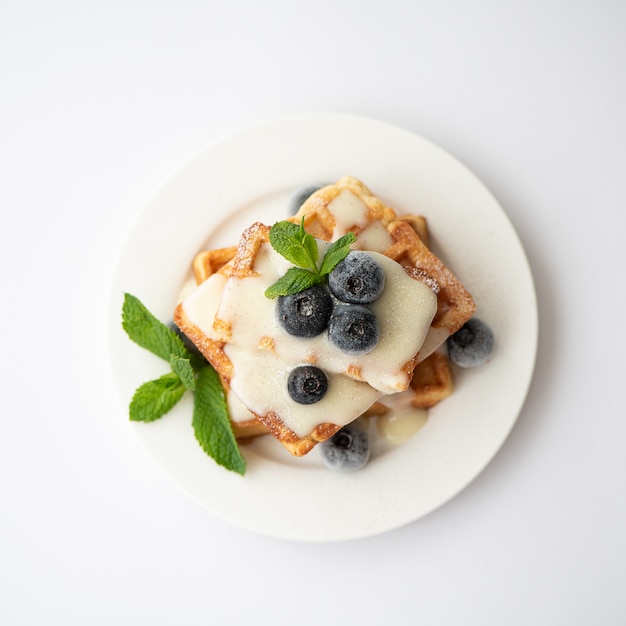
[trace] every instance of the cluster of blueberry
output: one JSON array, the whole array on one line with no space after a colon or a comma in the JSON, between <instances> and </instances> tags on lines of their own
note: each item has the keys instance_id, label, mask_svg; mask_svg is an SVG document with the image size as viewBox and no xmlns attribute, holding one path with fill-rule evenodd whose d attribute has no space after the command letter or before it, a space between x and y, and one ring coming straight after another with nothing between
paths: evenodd
<instances>
[{"instance_id":1,"label":"cluster of blueberry","mask_svg":"<svg viewBox=\"0 0 626 626\"><path fill-rule=\"evenodd\" d=\"M373 350L379 341L380 327L375 314L366 306L380 297L385 285L385 272L369 253L358 251L352 251L329 273L328 286L317 285L296 294L278 297L276 313L279 324L290 335L302 338L312 338L326 331L329 340L338 350L351 355L367 354ZM315 366L304 365L293 369L288 380L288 392L293 400L302 404L311 404L323 399L328 387L328 381L323 371Z\"/></svg>"},{"instance_id":2,"label":"cluster of blueberry","mask_svg":"<svg viewBox=\"0 0 626 626\"><path fill-rule=\"evenodd\" d=\"M280 297L277 303L277 317L282 328L291 335L304 338L312 338L327 330L329 341L342 352L353 355L366 354L375 348L379 340L380 330L377 318L367 305L378 299L384 290L385 282L384 271L372 256L364 252L352 251L329 273L328 288L318 285L293 295ZM369 436L356 422L344 427L321 446L322 456L326 465L332 470L354 471L366 464L370 455ZM328 390L328 379L320 368L310 365L303 365L293 369L288 379L288 392L293 400L302 404L312 404L322 399Z\"/></svg>"}]
</instances>

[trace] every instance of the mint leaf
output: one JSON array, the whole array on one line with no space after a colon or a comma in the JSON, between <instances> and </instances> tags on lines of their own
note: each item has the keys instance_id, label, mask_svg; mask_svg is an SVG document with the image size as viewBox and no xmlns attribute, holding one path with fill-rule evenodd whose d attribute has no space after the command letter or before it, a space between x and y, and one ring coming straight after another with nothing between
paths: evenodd
<instances>
[{"instance_id":1,"label":"mint leaf","mask_svg":"<svg viewBox=\"0 0 626 626\"><path fill-rule=\"evenodd\" d=\"M326 251L319 270L317 264L319 250L317 242L313 236L304 230L304 216L299 226L287 221L277 222L270 230L269 239L271 244L276 251L297 267L290 269L275 283L265 290L265 296L269 298L294 294L326 281L326 277L340 261L344 259L350 251L350 245L356 241L356 236L350 232L343 236L332 244Z\"/></svg>"},{"instance_id":2,"label":"mint leaf","mask_svg":"<svg viewBox=\"0 0 626 626\"><path fill-rule=\"evenodd\" d=\"M317 263L319 252L317 242L313 236L306 232L302 240L302 244L310 261L310 268L317 270Z\"/></svg>"},{"instance_id":3,"label":"mint leaf","mask_svg":"<svg viewBox=\"0 0 626 626\"><path fill-rule=\"evenodd\" d=\"M172 372L152 381L142 384L135 392L131 401L129 409L131 421L150 422L161 417L170 410L182 397L186 390L178 375Z\"/></svg>"},{"instance_id":4,"label":"mint leaf","mask_svg":"<svg viewBox=\"0 0 626 626\"><path fill-rule=\"evenodd\" d=\"M195 376L193 367L192 367L190 359L182 358L172 354L170 360L170 365L173 373L177 374L185 388L191 391L195 391Z\"/></svg>"},{"instance_id":5,"label":"mint leaf","mask_svg":"<svg viewBox=\"0 0 626 626\"><path fill-rule=\"evenodd\" d=\"M169 362L171 354L179 357L189 359L191 355L178 335L153 316L141 302L135 296L125 293L122 314L122 326L132 341L163 359Z\"/></svg>"},{"instance_id":6,"label":"mint leaf","mask_svg":"<svg viewBox=\"0 0 626 626\"><path fill-rule=\"evenodd\" d=\"M321 265L320 274L324 276L330 273L338 263L346 257L350 251L350 245L356 241L356 236L350 232L334 242L333 243L326 252Z\"/></svg>"},{"instance_id":7,"label":"mint leaf","mask_svg":"<svg viewBox=\"0 0 626 626\"><path fill-rule=\"evenodd\" d=\"M304 230L304 218L302 216L298 232L298 237L308 259L308 265L297 263L297 265L310 269L317 273L317 262L319 254L319 250L315 238Z\"/></svg>"},{"instance_id":8,"label":"mint leaf","mask_svg":"<svg viewBox=\"0 0 626 626\"><path fill-rule=\"evenodd\" d=\"M319 277L307 270L294 267L288 270L278 281L265 290L265 296L271 299L281 296L285 296L295 294L311 287L319 282Z\"/></svg>"},{"instance_id":9,"label":"mint leaf","mask_svg":"<svg viewBox=\"0 0 626 626\"><path fill-rule=\"evenodd\" d=\"M271 227L269 236L271 245L278 251L283 244L281 242L287 239L295 239L299 240L298 235L300 231L300 226L292 222L284 220L278 223Z\"/></svg>"},{"instance_id":10,"label":"mint leaf","mask_svg":"<svg viewBox=\"0 0 626 626\"><path fill-rule=\"evenodd\" d=\"M196 386L192 424L196 438L203 450L219 464L227 469L243 475L246 468L246 463L240 452L230 424L225 396L221 382L217 373L210 365L199 371Z\"/></svg>"},{"instance_id":11,"label":"mint leaf","mask_svg":"<svg viewBox=\"0 0 626 626\"><path fill-rule=\"evenodd\" d=\"M273 248L285 258L296 266L311 270L317 273L317 267L316 263L318 254L317 246L314 239L303 230L303 219L301 225L298 226L290 222L285 221L279 222L270 229L270 242Z\"/></svg>"},{"instance_id":12,"label":"mint leaf","mask_svg":"<svg viewBox=\"0 0 626 626\"><path fill-rule=\"evenodd\" d=\"M283 221L276 224L270 229L270 243L280 254L295 265L306 266L309 262L307 253L303 246L299 236L299 230L298 226L290 222Z\"/></svg>"}]
</instances>

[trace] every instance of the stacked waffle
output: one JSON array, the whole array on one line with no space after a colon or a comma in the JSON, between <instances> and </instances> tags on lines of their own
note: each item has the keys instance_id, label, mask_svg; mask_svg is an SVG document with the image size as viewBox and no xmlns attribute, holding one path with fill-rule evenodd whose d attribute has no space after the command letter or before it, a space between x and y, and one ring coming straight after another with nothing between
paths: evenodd
<instances>
[{"instance_id":1,"label":"stacked waffle","mask_svg":"<svg viewBox=\"0 0 626 626\"><path fill-rule=\"evenodd\" d=\"M383 266L387 280L380 301L370 305L380 323L380 341L373 350L363 355L342 354L329 342L326 332L310 340L288 336L276 321L275 302L265 297L265 289L291 267L269 244L270 227L256 222L244 231L237 246L198 253L192 265L198 287L177 306L174 320L219 373L227 395L234 432L239 440L270 432L295 456L301 456L361 415L382 415L390 409L388 399L401 397L416 408L429 408L452 392L452 380L446 357L437 349L473 315L475 307L471 296L443 262L429 250L429 235L425 218L413 215L399 216L356 178L346 177L314 193L289 220L304 227L318 241L321 250L350 231L357 237L351 249L369 252ZM327 371L329 384L326 396L314 404L300 404L289 397L286 380L291 369L308 363Z\"/></svg>"}]
</instances>

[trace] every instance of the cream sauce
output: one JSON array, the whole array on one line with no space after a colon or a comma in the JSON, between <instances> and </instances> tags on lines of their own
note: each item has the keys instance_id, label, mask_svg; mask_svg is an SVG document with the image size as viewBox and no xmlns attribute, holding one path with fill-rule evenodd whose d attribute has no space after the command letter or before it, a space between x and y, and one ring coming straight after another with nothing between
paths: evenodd
<instances>
[{"instance_id":1,"label":"cream sauce","mask_svg":"<svg viewBox=\"0 0 626 626\"><path fill-rule=\"evenodd\" d=\"M428 412L426 409L404 408L396 411L392 411L377 418L377 429L380 435L387 441L395 445L402 443L410 438L414 435L423 427L427 420L428 416Z\"/></svg>"},{"instance_id":2,"label":"cream sauce","mask_svg":"<svg viewBox=\"0 0 626 626\"><path fill-rule=\"evenodd\" d=\"M363 228L367 225L368 221L367 217L368 209L361 199L348 190L343 190L329 203L328 208L335 218L336 222L332 238L333 241L347 233L354 227Z\"/></svg>"}]
</instances>

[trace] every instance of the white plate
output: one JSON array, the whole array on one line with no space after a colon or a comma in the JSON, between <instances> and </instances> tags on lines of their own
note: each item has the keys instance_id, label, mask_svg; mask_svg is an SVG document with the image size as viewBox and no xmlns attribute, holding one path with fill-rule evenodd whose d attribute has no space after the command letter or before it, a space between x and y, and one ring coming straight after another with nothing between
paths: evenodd
<instances>
[{"instance_id":1,"label":"white plate","mask_svg":"<svg viewBox=\"0 0 626 626\"><path fill-rule=\"evenodd\" d=\"M469 484L490 461L508 435L522 407L534 369L537 339L537 312L535 290L525 254L512 225L492 195L474 175L442 149L404 129L367 118L330 114L284 117L246 131L203 150L176 172L149 202L127 239L114 278L110 309L109 340L114 378L123 404L118 419L127 419L127 405L137 385L168 372L167 364L129 341L119 324L124 291L137 296L160 319L168 321L194 254L205 246L232 245L244 227L259 219L269 224L286 216L287 200L296 189L310 183L331 182L346 174L358 177L399 212L421 213L428 217L434 247L474 295L478 308L477 315L492 325L498 344L491 361L480 368L456 372L454 394L432 410L425 426L412 439L373 460L358 473L342 475L324 469L315 450L304 459L294 459L269 436L242 448L249 467L244 478L224 470L206 456L196 442L191 425L192 398L188 397L162 419L150 424L130 424L157 462L181 489L219 516L260 533L293 540L324 541L362 538L400 527L438 508Z\"/></svg>"}]
</instances>

